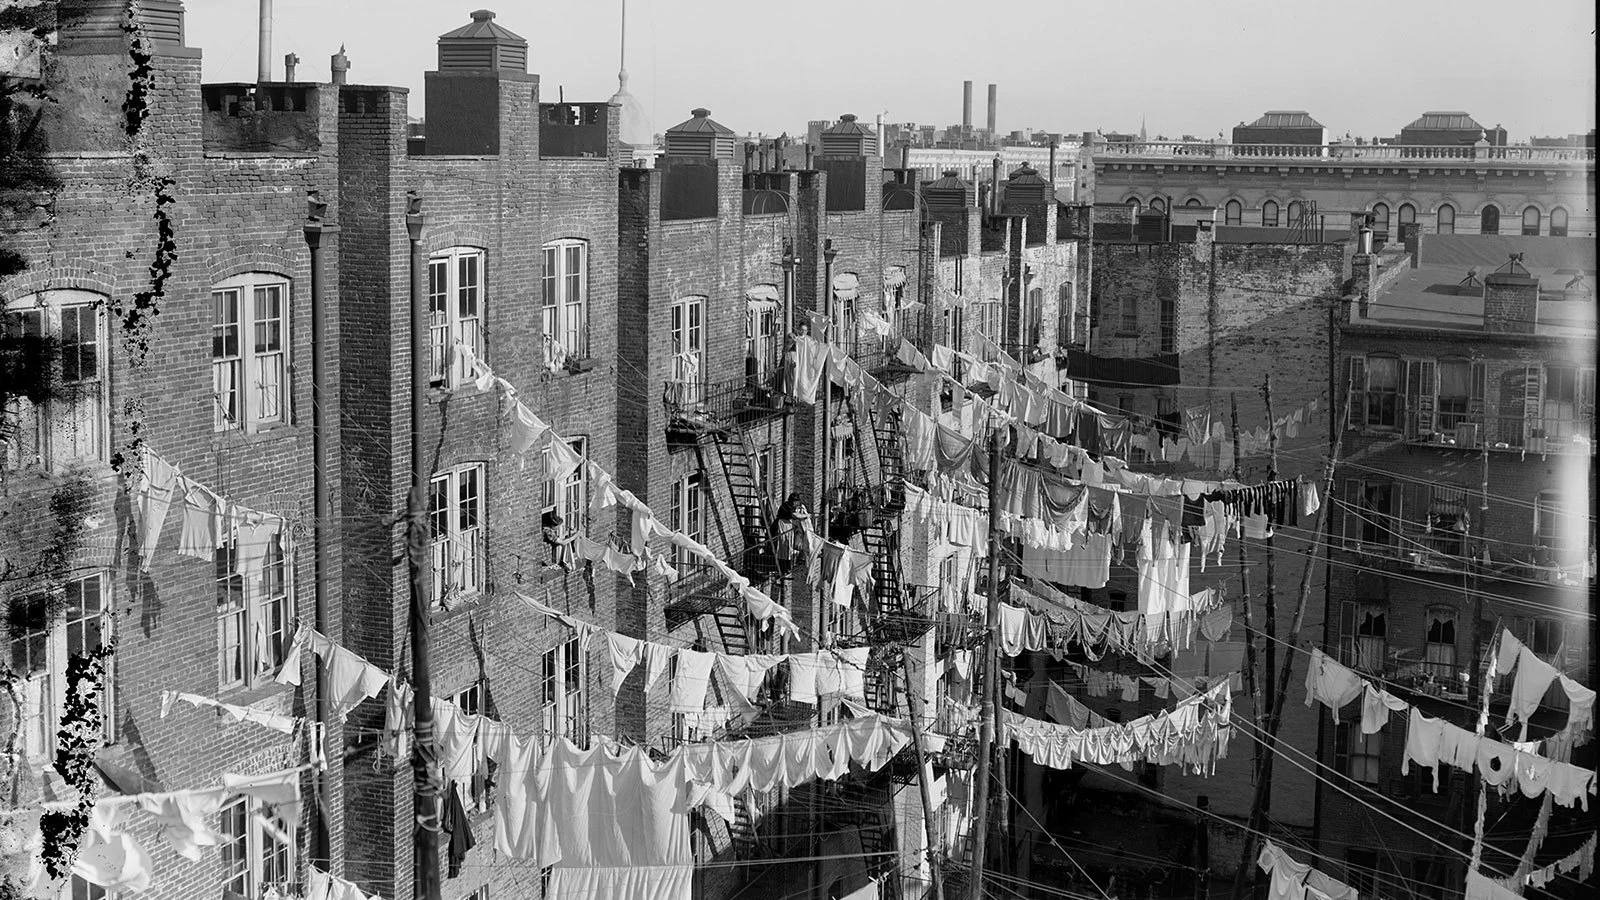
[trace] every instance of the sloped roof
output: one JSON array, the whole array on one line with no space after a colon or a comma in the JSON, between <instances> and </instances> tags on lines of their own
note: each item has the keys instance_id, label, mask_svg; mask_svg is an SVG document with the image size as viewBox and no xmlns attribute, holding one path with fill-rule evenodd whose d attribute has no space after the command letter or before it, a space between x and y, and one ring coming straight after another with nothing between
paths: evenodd
<instances>
[{"instance_id":1,"label":"sloped roof","mask_svg":"<svg viewBox=\"0 0 1600 900\"><path fill-rule=\"evenodd\" d=\"M859 123L857 115L848 113L842 115L837 123L827 129L822 133L833 135L849 135L854 134L874 136L873 130Z\"/></svg>"},{"instance_id":2,"label":"sloped roof","mask_svg":"<svg viewBox=\"0 0 1600 900\"><path fill-rule=\"evenodd\" d=\"M1250 127L1291 128L1320 128L1324 126L1311 117L1308 112L1301 110L1271 110L1266 112L1256 120L1250 123Z\"/></svg>"},{"instance_id":3,"label":"sloped roof","mask_svg":"<svg viewBox=\"0 0 1600 900\"><path fill-rule=\"evenodd\" d=\"M1464 111L1431 111L1423 113L1420 117L1409 124L1405 128L1424 130L1481 130L1482 126Z\"/></svg>"},{"instance_id":4,"label":"sloped roof","mask_svg":"<svg viewBox=\"0 0 1600 900\"><path fill-rule=\"evenodd\" d=\"M1008 180L1013 186L1028 185L1041 185L1047 183L1032 166L1025 162L1008 176Z\"/></svg>"},{"instance_id":5,"label":"sloped roof","mask_svg":"<svg viewBox=\"0 0 1600 900\"><path fill-rule=\"evenodd\" d=\"M480 9L471 13L472 22L462 27L440 36L440 39L479 39L526 43L525 39L505 28L494 23L495 12L485 9Z\"/></svg>"},{"instance_id":6,"label":"sloped roof","mask_svg":"<svg viewBox=\"0 0 1600 900\"><path fill-rule=\"evenodd\" d=\"M668 133L682 134L687 133L695 133L733 135L733 130L709 118L709 110L702 108L692 110L692 118L667 129Z\"/></svg>"}]
</instances>

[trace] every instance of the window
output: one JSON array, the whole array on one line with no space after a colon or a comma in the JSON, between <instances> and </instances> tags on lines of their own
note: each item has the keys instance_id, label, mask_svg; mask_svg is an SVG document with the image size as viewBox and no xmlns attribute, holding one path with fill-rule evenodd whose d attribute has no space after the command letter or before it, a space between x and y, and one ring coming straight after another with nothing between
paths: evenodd
<instances>
[{"instance_id":1,"label":"window","mask_svg":"<svg viewBox=\"0 0 1600 900\"><path fill-rule=\"evenodd\" d=\"M50 470L75 461L104 458L107 391L102 357L105 339L101 297L82 291L50 291L6 304L0 328L18 363L43 376L36 392L25 386L9 397L0 415L0 439L5 445L5 464L15 470L31 465Z\"/></svg>"},{"instance_id":2,"label":"window","mask_svg":"<svg viewBox=\"0 0 1600 900\"><path fill-rule=\"evenodd\" d=\"M1184 203L1184 207L1193 209L1202 208L1203 205L1200 199L1196 198L1190 198Z\"/></svg>"},{"instance_id":3,"label":"window","mask_svg":"<svg viewBox=\"0 0 1600 900\"><path fill-rule=\"evenodd\" d=\"M285 413L287 390L288 282L277 276L255 273L228 279L213 289L212 351L215 431L237 428L249 431L287 420Z\"/></svg>"},{"instance_id":4,"label":"window","mask_svg":"<svg viewBox=\"0 0 1600 900\"><path fill-rule=\"evenodd\" d=\"M782 348L781 313L776 299L756 298L753 293L747 300L746 315L746 340L747 374L757 385L769 385L779 367Z\"/></svg>"},{"instance_id":5,"label":"window","mask_svg":"<svg viewBox=\"0 0 1600 900\"><path fill-rule=\"evenodd\" d=\"M1525 209L1522 216L1522 236L1539 236L1541 228L1541 213L1537 208L1529 206Z\"/></svg>"},{"instance_id":6,"label":"window","mask_svg":"<svg viewBox=\"0 0 1600 900\"><path fill-rule=\"evenodd\" d=\"M1533 435L1564 443L1576 436L1590 437L1593 433L1592 422L1595 399L1595 369L1591 367L1552 365L1543 368L1542 372L1536 367L1528 367L1525 376L1528 387L1524 411L1525 417L1538 420L1529 423L1529 428L1541 430Z\"/></svg>"},{"instance_id":7,"label":"window","mask_svg":"<svg viewBox=\"0 0 1600 900\"><path fill-rule=\"evenodd\" d=\"M1382 731L1363 735L1358 722L1346 721L1336 726L1335 739L1335 765L1340 774L1357 783L1374 786L1379 785L1382 741Z\"/></svg>"},{"instance_id":8,"label":"window","mask_svg":"<svg viewBox=\"0 0 1600 900\"><path fill-rule=\"evenodd\" d=\"M1020 342L1023 346L1022 362L1027 363L1027 349L1042 346L1043 288L1031 288L1027 295L1027 305L1022 326L1025 331Z\"/></svg>"},{"instance_id":9,"label":"window","mask_svg":"<svg viewBox=\"0 0 1600 900\"><path fill-rule=\"evenodd\" d=\"M484 251L459 246L436 253L430 258L428 273L429 314L432 360L430 379L433 385L453 387L466 383L471 375L454 346L459 343L481 358L484 353L482 318L483 305Z\"/></svg>"},{"instance_id":10,"label":"window","mask_svg":"<svg viewBox=\"0 0 1600 900\"><path fill-rule=\"evenodd\" d=\"M1137 197L1127 199L1126 203L1131 209L1134 215L1138 215L1140 213L1142 206L1141 202Z\"/></svg>"},{"instance_id":11,"label":"window","mask_svg":"<svg viewBox=\"0 0 1600 900\"><path fill-rule=\"evenodd\" d=\"M1224 208L1225 220L1225 224L1231 226L1237 226L1242 224L1242 204L1237 200L1228 200Z\"/></svg>"},{"instance_id":12,"label":"window","mask_svg":"<svg viewBox=\"0 0 1600 900\"><path fill-rule=\"evenodd\" d=\"M1058 347L1065 347L1073 342L1074 332L1072 322L1075 306L1074 287L1072 282L1068 281L1062 283L1058 288L1058 310L1056 343Z\"/></svg>"},{"instance_id":13,"label":"window","mask_svg":"<svg viewBox=\"0 0 1600 900\"><path fill-rule=\"evenodd\" d=\"M587 747L588 741L587 721L588 713L586 688L587 678L587 662L576 637L545 652L542 657L541 684L541 707L543 731L547 741L565 738L582 747Z\"/></svg>"},{"instance_id":14,"label":"window","mask_svg":"<svg viewBox=\"0 0 1600 900\"><path fill-rule=\"evenodd\" d=\"M702 473L695 472L674 483L671 500L671 527L698 542L704 543L704 506L705 502ZM674 545L674 565L682 573L687 565L698 563L698 559L682 548Z\"/></svg>"},{"instance_id":15,"label":"window","mask_svg":"<svg viewBox=\"0 0 1600 900\"><path fill-rule=\"evenodd\" d=\"M1002 303L997 299L991 299L986 301L976 304L979 315L978 329L979 333L997 342L1003 337L1001 329L1004 321Z\"/></svg>"},{"instance_id":16,"label":"window","mask_svg":"<svg viewBox=\"0 0 1600 900\"><path fill-rule=\"evenodd\" d=\"M111 891L88 881L76 874L72 874L68 888L60 896L60 900L120 900L124 895L115 891Z\"/></svg>"},{"instance_id":17,"label":"window","mask_svg":"<svg viewBox=\"0 0 1600 900\"><path fill-rule=\"evenodd\" d=\"M1300 201L1296 200L1289 203L1287 209L1287 223L1289 227L1297 227L1302 225L1303 213L1303 205Z\"/></svg>"},{"instance_id":18,"label":"window","mask_svg":"<svg viewBox=\"0 0 1600 900\"><path fill-rule=\"evenodd\" d=\"M10 671L18 677L24 719L19 729L18 748L34 766L48 765L53 755L62 703L67 695L66 669L69 656L101 649L111 638L110 575L98 573L68 581L65 586L62 611L51 619L52 598L42 594L14 597L7 611ZM115 705L113 659L108 659L100 698L105 738L108 743L115 739Z\"/></svg>"},{"instance_id":19,"label":"window","mask_svg":"<svg viewBox=\"0 0 1600 900\"><path fill-rule=\"evenodd\" d=\"M1156 419L1155 426L1161 437L1176 440L1182 432L1183 425L1182 416L1174 399L1168 396L1156 396Z\"/></svg>"},{"instance_id":20,"label":"window","mask_svg":"<svg viewBox=\"0 0 1600 900\"><path fill-rule=\"evenodd\" d=\"M1497 206L1491 204L1485 206L1480 213L1480 233L1487 235L1499 235L1500 223L1500 212Z\"/></svg>"},{"instance_id":21,"label":"window","mask_svg":"<svg viewBox=\"0 0 1600 900\"><path fill-rule=\"evenodd\" d=\"M269 887L288 888L295 879L294 850L291 827L280 817L277 808L245 796L240 796L220 809L221 862L223 890L245 897L260 897Z\"/></svg>"},{"instance_id":22,"label":"window","mask_svg":"<svg viewBox=\"0 0 1600 900\"><path fill-rule=\"evenodd\" d=\"M1568 236L1568 213L1563 207L1556 207L1551 211L1549 234L1552 236Z\"/></svg>"},{"instance_id":23,"label":"window","mask_svg":"<svg viewBox=\"0 0 1600 900\"><path fill-rule=\"evenodd\" d=\"M484 540L484 465L466 463L435 475L429 483L428 509L431 534L432 584L431 604L447 610L482 589L485 565Z\"/></svg>"},{"instance_id":24,"label":"window","mask_svg":"<svg viewBox=\"0 0 1600 900\"><path fill-rule=\"evenodd\" d=\"M1546 490L1536 494L1534 516L1535 561L1546 564L1570 561L1584 548L1585 517L1574 509L1562 491Z\"/></svg>"},{"instance_id":25,"label":"window","mask_svg":"<svg viewBox=\"0 0 1600 900\"><path fill-rule=\"evenodd\" d=\"M1139 326L1138 305L1138 295L1132 291L1124 291L1120 297L1120 312L1119 333L1126 334L1137 334Z\"/></svg>"},{"instance_id":26,"label":"window","mask_svg":"<svg viewBox=\"0 0 1600 900\"><path fill-rule=\"evenodd\" d=\"M1436 230L1438 234L1447 235L1455 233L1455 211L1452 205L1444 204L1438 208L1436 215Z\"/></svg>"},{"instance_id":27,"label":"window","mask_svg":"<svg viewBox=\"0 0 1600 900\"><path fill-rule=\"evenodd\" d=\"M1416 209L1414 205L1410 203L1402 203L1398 209L1398 224L1403 227L1408 224L1414 224L1416 221Z\"/></svg>"},{"instance_id":28,"label":"window","mask_svg":"<svg viewBox=\"0 0 1600 900\"><path fill-rule=\"evenodd\" d=\"M1150 213L1165 213L1167 209L1165 201L1161 198L1153 198L1149 204Z\"/></svg>"},{"instance_id":29,"label":"window","mask_svg":"<svg viewBox=\"0 0 1600 900\"><path fill-rule=\"evenodd\" d=\"M670 307L670 325L672 381L668 388L669 398L682 405L692 406L697 403L702 395L705 376L702 363L705 343L705 297L690 296L673 300Z\"/></svg>"},{"instance_id":30,"label":"window","mask_svg":"<svg viewBox=\"0 0 1600 900\"><path fill-rule=\"evenodd\" d=\"M1278 227L1279 223L1279 206L1276 201L1268 200L1262 204L1262 223L1263 227Z\"/></svg>"},{"instance_id":31,"label":"window","mask_svg":"<svg viewBox=\"0 0 1600 900\"><path fill-rule=\"evenodd\" d=\"M1390 209L1387 204L1379 202L1374 205L1372 210L1374 233L1380 239L1386 239L1389 231L1390 221Z\"/></svg>"},{"instance_id":32,"label":"window","mask_svg":"<svg viewBox=\"0 0 1600 900\"><path fill-rule=\"evenodd\" d=\"M1437 362L1437 396L1435 410L1437 431L1449 434L1455 433L1457 426L1466 423L1481 423L1483 414L1486 376L1484 366L1465 360L1442 359Z\"/></svg>"},{"instance_id":33,"label":"window","mask_svg":"<svg viewBox=\"0 0 1600 900\"><path fill-rule=\"evenodd\" d=\"M1169 295L1165 295L1160 298L1159 305L1159 344L1161 353L1176 353L1176 316L1175 299Z\"/></svg>"},{"instance_id":34,"label":"window","mask_svg":"<svg viewBox=\"0 0 1600 900\"><path fill-rule=\"evenodd\" d=\"M1383 608L1377 605L1347 601L1341 607L1341 632L1340 647L1343 665L1373 673L1383 671L1386 658L1386 614Z\"/></svg>"},{"instance_id":35,"label":"window","mask_svg":"<svg viewBox=\"0 0 1600 900\"><path fill-rule=\"evenodd\" d=\"M1470 513L1467 502L1467 490L1459 485L1438 484L1420 485L1427 493L1427 505L1423 524L1425 535L1424 543L1431 552L1451 556L1463 556L1465 549L1465 537L1470 528Z\"/></svg>"},{"instance_id":36,"label":"window","mask_svg":"<svg viewBox=\"0 0 1600 900\"><path fill-rule=\"evenodd\" d=\"M1380 885L1378 874L1378 851L1352 848L1346 851L1346 861L1344 882L1351 887L1361 896L1378 896L1377 889Z\"/></svg>"},{"instance_id":37,"label":"window","mask_svg":"<svg viewBox=\"0 0 1600 900\"><path fill-rule=\"evenodd\" d=\"M1432 607L1427 610L1424 656L1424 672L1434 680L1449 683L1454 682L1457 677L1456 668L1456 610L1445 607Z\"/></svg>"},{"instance_id":38,"label":"window","mask_svg":"<svg viewBox=\"0 0 1600 900\"><path fill-rule=\"evenodd\" d=\"M283 662L289 646L291 617L289 577L292 570L285 549L285 535L282 527L268 539L259 582L249 586L240 568L240 537L237 530L218 546L214 555L214 577L216 586L219 680L220 687L244 687L276 674Z\"/></svg>"},{"instance_id":39,"label":"window","mask_svg":"<svg viewBox=\"0 0 1600 900\"><path fill-rule=\"evenodd\" d=\"M495 763L484 755L482 744L482 733L474 735L473 758L478 761L469 786L470 796L465 798L470 809L475 812L486 812L492 803L494 783L493 776ZM488 686L486 681L480 679L471 686L455 695L453 699L462 714L477 716L487 715L496 721L498 717L489 707Z\"/></svg>"},{"instance_id":40,"label":"window","mask_svg":"<svg viewBox=\"0 0 1600 900\"><path fill-rule=\"evenodd\" d=\"M560 533L564 539L587 530L588 499L586 465L581 464L558 482L550 477L555 467L548 446L543 454L543 469L546 475L542 485L542 509L547 515L553 513L560 520ZM568 438L568 448L581 459L587 461L587 439L583 437Z\"/></svg>"},{"instance_id":41,"label":"window","mask_svg":"<svg viewBox=\"0 0 1600 900\"><path fill-rule=\"evenodd\" d=\"M1370 427L1395 428L1400 424L1398 415L1401 377L1401 362L1398 358L1373 356L1365 360L1366 383L1364 424Z\"/></svg>"},{"instance_id":42,"label":"window","mask_svg":"<svg viewBox=\"0 0 1600 900\"><path fill-rule=\"evenodd\" d=\"M1514 635L1537 656L1547 662L1554 662L1556 656L1563 648L1565 635L1564 624L1559 619L1535 617L1516 617L1512 623L1512 630Z\"/></svg>"},{"instance_id":43,"label":"window","mask_svg":"<svg viewBox=\"0 0 1600 900\"><path fill-rule=\"evenodd\" d=\"M545 339L558 345L562 356L586 360L590 354L588 319L589 284L588 279L588 241L565 239L545 244L543 248L542 291L542 326Z\"/></svg>"},{"instance_id":44,"label":"window","mask_svg":"<svg viewBox=\"0 0 1600 900\"><path fill-rule=\"evenodd\" d=\"M1397 542L1396 531L1401 512L1401 493L1393 482L1388 481L1351 479L1346 482L1346 505L1343 512L1345 545L1349 548L1369 550L1394 546Z\"/></svg>"}]
</instances>

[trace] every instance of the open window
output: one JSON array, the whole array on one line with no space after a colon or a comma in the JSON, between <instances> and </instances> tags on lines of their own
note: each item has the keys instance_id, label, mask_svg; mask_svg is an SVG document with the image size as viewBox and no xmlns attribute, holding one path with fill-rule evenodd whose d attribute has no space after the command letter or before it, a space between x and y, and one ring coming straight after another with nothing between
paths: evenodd
<instances>
[{"instance_id":1,"label":"open window","mask_svg":"<svg viewBox=\"0 0 1600 900\"><path fill-rule=\"evenodd\" d=\"M4 304L0 325L7 346L8 364L17 364L21 372L0 371L8 383L4 409L0 409L0 436L7 470L33 466L49 472L80 461L105 459L107 436L107 384L104 352L106 345L103 297L75 289L32 294ZM24 372L33 378L15 377Z\"/></svg>"}]
</instances>

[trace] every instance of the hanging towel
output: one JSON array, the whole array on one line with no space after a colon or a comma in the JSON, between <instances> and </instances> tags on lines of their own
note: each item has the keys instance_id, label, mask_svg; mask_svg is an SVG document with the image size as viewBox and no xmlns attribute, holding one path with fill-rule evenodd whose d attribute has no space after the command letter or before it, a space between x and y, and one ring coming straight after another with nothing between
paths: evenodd
<instances>
[{"instance_id":1,"label":"hanging towel","mask_svg":"<svg viewBox=\"0 0 1600 900\"><path fill-rule=\"evenodd\" d=\"M669 710L679 713L699 713L705 706L705 697L709 684L712 667L716 660L716 654L697 651L679 649L676 654L677 660L669 703Z\"/></svg>"}]
</instances>

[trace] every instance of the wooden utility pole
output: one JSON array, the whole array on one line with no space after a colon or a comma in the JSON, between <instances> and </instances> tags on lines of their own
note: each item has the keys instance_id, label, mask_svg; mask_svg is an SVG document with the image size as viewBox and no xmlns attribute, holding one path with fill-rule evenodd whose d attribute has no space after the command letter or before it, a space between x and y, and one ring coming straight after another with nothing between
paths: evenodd
<instances>
[{"instance_id":1,"label":"wooden utility pole","mask_svg":"<svg viewBox=\"0 0 1600 900\"><path fill-rule=\"evenodd\" d=\"M1263 714L1265 707L1262 701L1257 674L1257 655L1256 632L1253 620L1253 595L1251 591L1248 556L1244 542L1241 538L1237 543L1237 547L1244 599L1243 608L1245 631L1245 667L1244 676L1246 689L1251 699L1251 712L1258 730L1264 727L1265 723ZM1230 393L1231 430L1234 449L1232 476L1235 481L1242 481L1241 474L1238 413L1236 396ZM1263 756L1261 743L1257 740L1253 745L1253 762L1258 777Z\"/></svg>"},{"instance_id":2,"label":"wooden utility pole","mask_svg":"<svg viewBox=\"0 0 1600 900\"><path fill-rule=\"evenodd\" d=\"M1264 687L1264 704L1266 710L1278 710L1280 706L1276 701L1276 688L1270 675L1277 671L1278 649L1277 645L1278 619L1276 588L1275 530L1269 523L1265 537L1266 555L1266 580L1264 635L1265 669L1269 674ZM1277 480L1277 433L1273 413L1271 374L1265 376L1262 389L1267 427L1269 455L1267 482ZM1261 798L1263 814L1271 811L1271 787L1269 783ZM1275 734L1276 723L1269 721ZM1270 718L1275 719L1278 713L1272 712Z\"/></svg>"},{"instance_id":3,"label":"wooden utility pole","mask_svg":"<svg viewBox=\"0 0 1600 900\"><path fill-rule=\"evenodd\" d=\"M1269 795L1278 726L1293 667L1294 657L1292 653L1286 655L1277 673L1268 672L1267 677L1276 679L1272 694L1273 700L1266 716L1266 733L1258 738L1263 745L1263 755L1257 774L1254 799L1240 863L1236 875L1233 894L1234 900L1242 900L1246 884L1251 882L1262 833L1266 824L1265 797ZM1294 616L1288 641L1291 649L1299 646L1305 611L1311 588L1312 575L1332 504L1330 498L1343 441L1343 428L1339 428L1323 477L1323 500L1319 508L1315 527L1310 537Z\"/></svg>"},{"instance_id":4,"label":"wooden utility pole","mask_svg":"<svg viewBox=\"0 0 1600 900\"><path fill-rule=\"evenodd\" d=\"M409 625L412 655L415 743L413 755L417 857L415 895L423 900L440 900L439 841L441 823L442 774L439 769L431 703L430 622L428 523L425 493L430 475L424 457L423 420L429 376L428 257L421 240L426 223L419 195L408 191L406 219L411 248L410 275L410 454L411 484L407 513L407 555L409 575Z\"/></svg>"},{"instance_id":5,"label":"wooden utility pole","mask_svg":"<svg viewBox=\"0 0 1600 900\"><path fill-rule=\"evenodd\" d=\"M913 679L909 653L902 651L901 656L903 671L906 684L907 708L910 724L911 743L918 768L918 786L924 821L926 853L930 874L932 900L943 900L942 877L938 859L939 837L932 802L931 790L927 780L932 771L928 764L922 738L922 722L921 699Z\"/></svg>"},{"instance_id":6,"label":"wooden utility pole","mask_svg":"<svg viewBox=\"0 0 1600 900\"><path fill-rule=\"evenodd\" d=\"M1000 678L997 634L999 614L998 557L999 497L998 493L1000 454L998 429L991 429L989 437L990 447L988 495L989 515L989 548L988 591L982 663L984 678L981 691L981 718L973 812L973 854L969 900L984 900L983 880L989 812L989 786L992 758L995 751L998 712L996 686Z\"/></svg>"}]
</instances>

